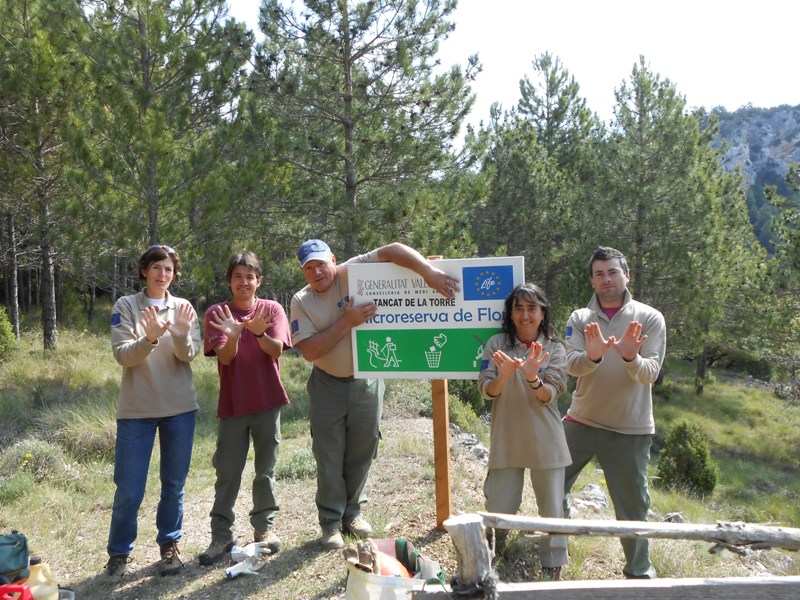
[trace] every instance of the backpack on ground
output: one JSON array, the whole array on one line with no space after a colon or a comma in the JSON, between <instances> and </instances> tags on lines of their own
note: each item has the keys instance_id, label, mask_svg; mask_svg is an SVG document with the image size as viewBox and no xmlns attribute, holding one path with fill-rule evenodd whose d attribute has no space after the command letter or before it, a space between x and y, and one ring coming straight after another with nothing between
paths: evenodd
<instances>
[{"instance_id":1,"label":"backpack on ground","mask_svg":"<svg viewBox=\"0 0 800 600\"><path fill-rule=\"evenodd\" d=\"M12 531L12 533L0 535L0 583L11 583L25 579L30 575L29 566L29 556L28 541L26 536L16 531Z\"/></svg>"}]
</instances>

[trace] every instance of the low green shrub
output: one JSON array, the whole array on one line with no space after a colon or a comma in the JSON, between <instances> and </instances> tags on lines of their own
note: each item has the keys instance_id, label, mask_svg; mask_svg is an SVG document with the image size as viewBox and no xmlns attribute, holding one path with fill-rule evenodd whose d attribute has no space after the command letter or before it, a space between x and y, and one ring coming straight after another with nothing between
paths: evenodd
<instances>
[{"instance_id":1,"label":"low green shrub","mask_svg":"<svg viewBox=\"0 0 800 600\"><path fill-rule=\"evenodd\" d=\"M481 430L482 424L480 417L474 410L471 404L463 402L458 396L450 394L448 398L448 405L449 419L450 423L456 425L466 432L474 434L478 434Z\"/></svg>"},{"instance_id":2,"label":"low green shrub","mask_svg":"<svg viewBox=\"0 0 800 600\"><path fill-rule=\"evenodd\" d=\"M468 405L476 415L481 415L487 413L490 409L489 405L480 394L476 380L448 380L448 393L457 396L461 402Z\"/></svg>"},{"instance_id":3,"label":"low green shrub","mask_svg":"<svg viewBox=\"0 0 800 600\"><path fill-rule=\"evenodd\" d=\"M102 407L93 407L89 406L82 412L68 410L67 417L57 431L57 438L64 447L78 460L102 460L113 462L116 442L116 423L115 414Z\"/></svg>"},{"instance_id":4,"label":"low green shrub","mask_svg":"<svg viewBox=\"0 0 800 600\"><path fill-rule=\"evenodd\" d=\"M311 447L303 447L281 456L276 466L275 474L277 479L307 479L316 476L316 464Z\"/></svg>"},{"instance_id":5,"label":"low green shrub","mask_svg":"<svg viewBox=\"0 0 800 600\"><path fill-rule=\"evenodd\" d=\"M9 506L17 500L33 494L36 487L33 475L28 472L20 471L9 477L0 477L0 505L5 506Z\"/></svg>"},{"instance_id":6,"label":"low green shrub","mask_svg":"<svg viewBox=\"0 0 800 600\"><path fill-rule=\"evenodd\" d=\"M5 449L0 454L0 476L11 478L21 472L30 473L35 483L39 483L51 480L60 480L67 470L67 462L63 451L60 446L40 439L32 438L25 438Z\"/></svg>"},{"instance_id":7,"label":"low green shrub","mask_svg":"<svg viewBox=\"0 0 800 600\"><path fill-rule=\"evenodd\" d=\"M716 486L719 476L718 468L711 459L707 438L698 425L680 420L665 436L663 448L659 455L657 467L657 483L665 488L685 491L688 494L701 496L711 494Z\"/></svg>"},{"instance_id":8,"label":"low green shrub","mask_svg":"<svg viewBox=\"0 0 800 600\"><path fill-rule=\"evenodd\" d=\"M0 306L0 360L4 359L7 356L16 348L16 338L14 334L13 329L6 312L5 307Z\"/></svg>"}]
</instances>

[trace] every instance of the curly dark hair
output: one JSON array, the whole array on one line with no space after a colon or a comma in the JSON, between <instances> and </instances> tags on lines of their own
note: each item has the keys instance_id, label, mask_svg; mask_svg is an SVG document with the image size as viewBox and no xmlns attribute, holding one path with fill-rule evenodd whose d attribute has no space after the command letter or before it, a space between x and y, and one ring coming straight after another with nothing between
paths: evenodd
<instances>
[{"instance_id":1,"label":"curly dark hair","mask_svg":"<svg viewBox=\"0 0 800 600\"><path fill-rule=\"evenodd\" d=\"M544 293L538 286L530 283L523 283L515 287L505 300L502 329L506 336L506 342L508 347L513 347L516 343L516 335L515 326L512 319L512 314L515 301L520 298L539 305L542 309L543 317L539 327L539 335L548 340L555 341L556 337L555 330L551 322L551 306Z\"/></svg>"},{"instance_id":2,"label":"curly dark hair","mask_svg":"<svg viewBox=\"0 0 800 600\"><path fill-rule=\"evenodd\" d=\"M181 262L177 252L171 247L164 245L157 244L149 247L139 258L139 278L146 281L145 272L152 263L167 259L171 259L173 263L174 271L173 281L176 282L180 279Z\"/></svg>"}]
</instances>

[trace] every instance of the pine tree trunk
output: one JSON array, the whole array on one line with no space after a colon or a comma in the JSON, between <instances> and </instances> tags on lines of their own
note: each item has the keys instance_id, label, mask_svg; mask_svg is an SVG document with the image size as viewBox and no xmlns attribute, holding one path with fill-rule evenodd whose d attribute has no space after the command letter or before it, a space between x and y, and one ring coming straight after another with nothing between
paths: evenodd
<instances>
[{"instance_id":1,"label":"pine tree trunk","mask_svg":"<svg viewBox=\"0 0 800 600\"><path fill-rule=\"evenodd\" d=\"M51 223L50 202L44 191L40 191L39 198L41 205L41 211L39 215L39 233L41 237L41 262L42 272L40 301L42 311L41 315L43 335L43 346L45 351L54 351L57 347L57 339L55 279L50 232Z\"/></svg>"},{"instance_id":2,"label":"pine tree trunk","mask_svg":"<svg viewBox=\"0 0 800 600\"><path fill-rule=\"evenodd\" d=\"M57 328L56 324L57 318L56 309L55 282L52 252L49 240L46 235L41 249L42 257L42 285L41 292L43 340L44 350L51 351L57 349Z\"/></svg>"},{"instance_id":3,"label":"pine tree trunk","mask_svg":"<svg viewBox=\"0 0 800 600\"><path fill-rule=\"evenodd\" d=\"M116 302L119 296L118 288L119 268L119 260L117 252L113 252L113 275L112 280L111 299L112 303Z\"/></svg>"},{"instance_id":4,"label":"pine tree trunk","mask_svg":"<svg viewBox=\"0 0 800 600\"><path fill-rule=\"evenodd\" d=\"M96 286L90 283L88 291L87 321L90 326L93 322L95 314L96 290Z\"/></svg>"},{"instance_id":5,"label":"pine tree trunk","mask_svg":"<svg viewBox=\"0 0 800 600\"><path fill-rule=\"evenodd\" d=\"M7 270L8 294L8 302L10 309L10 319L15 336L18 342L20 337L19 285L17 252L16 243L16 231L13 213L9 211L7 221L8 250L9 262Z\"/></svg>"},{"instance_id":6,"label":"pine tree trunk","mask_svg":"<svg viewBox=\"0 0 800 600\"><path fill-rule=\"evenodd\" d=\"M696 362L695 385L695 391L697 395L702 395L704 391L704 384L707 374L707 368L708 356L706 348L704 348L697 357Z\"/></svg>"}]
</instances>

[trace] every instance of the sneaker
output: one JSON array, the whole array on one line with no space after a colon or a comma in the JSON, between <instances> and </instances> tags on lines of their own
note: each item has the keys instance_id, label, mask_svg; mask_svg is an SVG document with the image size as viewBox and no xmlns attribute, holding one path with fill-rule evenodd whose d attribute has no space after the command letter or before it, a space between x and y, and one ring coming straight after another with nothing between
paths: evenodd
<instances>
[{"instance_id":1,"label":"sneaker","mask_svg":"<svg viewBox=\"0 0 800 600\"><path fill-rule=\"evenodd\" d=\"M254 542L259 543L265 543L271 555L277 553L282 547L282 543L279 538L272 529L267 529L264 533L254 528L253 532Z\"/></svg>"},{"instance_id":2,"label":"sneaker","mask_svg":"<svg viewBox=\"0 0 800 600\"><path fill-rule=\"evenodd\" d=\"M344 547L344 541L341 533L338 528L332 528L330 529L324 529L321 536L320 541L321 546L326 550L339 549Z\"/></svg>"},{"instance_id":3,"label":"sneaker","mask_svg":"<svg viewBox=\"0 0 800 600\"><path fill-rule=\"evenodd\" d=\"M562 568L560 567L542 567L542 569L540 577L540 581L561 581L561 572Z\"/></svg>"},{"instance_id":4,"label":"sneaker","mask_svg":"<svg viewBox=\"0 0 800 600\"><path fill-rule=\"evenodd\" d=\"M205 551L199 555L199 563L204 566L208 566L217 562L229 553L234 544L234 540L227 540L223 541L214 539Z\"/></svg>"},{"instance_id":5,"label":"sneaker","mask_svg":"<svg viewBox=\"0 0 800 600\"><path fill-rule=\"evenodd\" d=\"M346 523L343 527L344 532L355 536L362 539L369 537L372 533L372 527L368 522L360 517L356 517L348 523Z\"/></svg>"},{"instance_id":6,"label":"sneaker","mask_svg":"<svg viewBox=\"0 0 800 600\"><path fill-rule=\"evenodd\" d=\"M127 555L116 555L114 556L110 556L108 561L105 566L104 576L111 578L122 578L125 574L127 570L127 565L133 560Z\"/></svg>"},{"instance_id":7,"label":"sneaker","mask_svg":"<svg viewBox=\"0 0 800 600\"><path fill-rule=\"evenodd\" d=\"M161 562L159 568L159 572L161 576L174 575L178 574L184 565L180 557L180 553L178 543L174 541L170 541L160 545L161 557Z\"/></svg>"}]
</instances>

